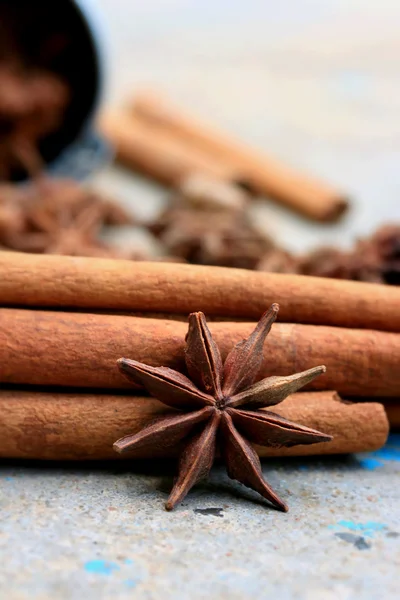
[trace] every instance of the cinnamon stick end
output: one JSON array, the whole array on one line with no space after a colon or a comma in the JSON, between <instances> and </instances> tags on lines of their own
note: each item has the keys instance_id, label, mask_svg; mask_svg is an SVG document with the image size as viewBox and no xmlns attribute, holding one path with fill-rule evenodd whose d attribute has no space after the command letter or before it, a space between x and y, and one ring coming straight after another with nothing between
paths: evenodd
<instances>
[{"instance_id":1,"label":"cinnamon stick end","mask_svg":"<svg viewBox=\"0 0 400 600\"><path fill-rule=\"evenodd\" d=\"M326 210L323 211L320 216L320 220L323 222L332 223L339 221L348 210L350 205L350 200L345 196L338 196L332 198L331 202L326 204Z\"/></svg>"}]
</instances>

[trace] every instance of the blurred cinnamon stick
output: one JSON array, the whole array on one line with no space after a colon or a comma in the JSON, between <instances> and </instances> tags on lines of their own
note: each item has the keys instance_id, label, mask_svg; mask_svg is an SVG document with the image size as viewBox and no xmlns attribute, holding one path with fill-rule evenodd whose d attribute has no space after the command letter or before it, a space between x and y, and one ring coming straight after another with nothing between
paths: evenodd
<instances>
[{"instance_id":1,"label":"blurred cinnamon stick","mask_svg":"<svg viewBox=\"0 0 400 600\"><path fill-rule=\"evenodd\" d=\"M116 367L117 358L125 357L156 366L166 366L184 371L184 348L187 324L178 321L102 314L89 314L13 309L0 309L0 382L11 384L49 385L103 388L132 388ZM326 365L327 373L313 381L309 389L335 389L344 395L361 396L396 397L400 395L400 334L332 327L275 323L265 345L260 378L271 375L287 375L322 364ZM210 322L210 328L224 358L235 344L249 335L256 323Z\"/></svg>"},{"instance_id":2,"label":"blurred cinnamon stick","mask_svg":"<svg viewBox=\"0 0 400 600\"><path fill-rule=\"evenodd\" d=\"M88 394L53 393L2 390L0 394L0 457L58 460L107 459L129 458L129 453L120 456L111 449L113 442L124 435L138 431L155 416L165 411L166 407L153 398L144 397ZM310 427L319 429L333 436L333 441L316 445L277 449L257 447L260 456L291 456L317 454L334 454L376 450L385 443L388 432L388 422L382 405L376 403L352 404L341 402L335 392L295 394L274 408L275 412L291 420ZM162 452L162 457L176 455L178 448L171 448L169 453ZM156 454L142 458L155 458Z\"/></svg>"},{"instance_id":3,"label":"blurred cinnamon stick","mask_svg":"<svg viewBox=\"0 0 400 600\"><path fill-rule=\"evenodd\" d=\"M178 186L182 179L194 173L199 173L219 179L227 180L231 178L232 168L216 158L178 139L175 139L167 133L153 127L142 120L136 119L120 111L107 111L101 117L99 123L100 130L116 150L116 158L123 165L154 179L163 184L170 186Z\"/></svg>"},{"instance_id":4,"label":"blurred cinnamon stick","mask_svg":"<svg viewBox=\"0 0 400 600\"><path fill-rule=\"evenodd\" d=\"M382 285L297 275L254 272L230 268L89 258L0 252L0 306L14 305L60 307L183 314L201 310L209 315L256 320L271 303L278 302L280 307L279 319L283 321L372 329L400 332L400 288Z\"/></svg>"},{"instance_id":5,"label":"blurred cinnamon stick","mask_svg":"<svg viewBox=\"0 0 400 600\"><path fill-rule=\"evenodd\" d=\"M136 118L140 117L143 121L158 127L161 132L168 133L174 140L180 140L192 148L208 154L210 159L222 160L231 165L236 171L236 179L240 180L258 193L271 197L305 216L318 221L334 221L340 218L348 206L348 199L337 189L316 179L296 171L259 151L253 149L173 106L168 100L157 94L142 93L136 95L131 105L131 112Z\"/></svg>"}]
</instances>

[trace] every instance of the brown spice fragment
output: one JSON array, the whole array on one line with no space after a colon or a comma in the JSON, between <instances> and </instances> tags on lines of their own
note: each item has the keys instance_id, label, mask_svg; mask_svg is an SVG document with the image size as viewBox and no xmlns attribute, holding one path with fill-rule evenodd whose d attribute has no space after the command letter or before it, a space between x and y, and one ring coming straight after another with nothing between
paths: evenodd
<instances>
[{"instance_id":1,"label":"brown spice fragment","mask_svg":"<svg viewBox=\"0 0 400 600\"><path fill-rule=\"evenodd\" d=\"M0 179L10 179L15 168L23 169L31 176L36 176L42 170L42 164L38 149L39 142L47 135L57 129L61 122L69 100L69 91L67 86L60 77L44 70L36 69L27 69L17 59L0 62L0 131L1 135L0 150Z\"/></svg>"},{"instance_id":2,"label":"brown spice fragment","mask_svg":"<svg viewBox=\"0 0 400 600\"><path fill-rule=\"evenodd\" d=\"M298 273L300 269L299 261L294 256L280 248L272 248L263 256L256 266L256 270L258 271L274 273Z\"/></svg>"},{"instance_id":3,"label":"brown spice fragment","mask_svg":"<svg viewBox=\"0 0 400 600\"><path fill-rule=\"evenodd\" d=\"M25 228L25 217L21 194L14 186L7 184L0 184L0 244L4 247L9 246L9 241L13 236L22 234Z\"/></svg>"},{"instance_id":4,"label":"brown spice fragment","mask_svg":"<svg viewBox=\"0 0 400 600\"><path fill-rule=\"evenodd\" d=\"M380 262L380 269L381 275L385 283L396 285L400 285L400 225L385 225L379 228L372 238L371 242L374 247Z\"/></svg>"}]
</instances>

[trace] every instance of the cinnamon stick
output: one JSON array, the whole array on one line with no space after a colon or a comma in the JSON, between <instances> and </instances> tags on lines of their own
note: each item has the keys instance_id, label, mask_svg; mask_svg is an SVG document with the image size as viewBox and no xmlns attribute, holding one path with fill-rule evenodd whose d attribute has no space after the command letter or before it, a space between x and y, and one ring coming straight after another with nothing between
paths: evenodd
<instances>
[{"instance_id":1,"label":"cinnamon stick","mask_svg":"<svg viewBox=\"0 0 400 600\"><path fill-rule=\"evenodd\" d=\"M400 401L396 402L386 402L385 400L384 406L391 428L396 429L400 429Z\"/></svg>"},{"instance_id":2,"label":"cinnamon stick","mask_svg":"<svg viewBox=\"0 0 400 600\"><path fill-rule=\"evenodd\" d=\"M117 455L112 448L112 443L124 435L138 431L154 417L165 411L166 407L156 400L146 397L12 391L0 391L0 457L61 460L129 458L129 454ZM257 447L260 456L291 456L315 454L333 454L375 450L384 445L388 432L388 422L382 405L376 403L352 404L341 402L335 392L295 394L274 408L275 412L291 420L333 435L333 441L316 445L277 449ZM171 448L171 455L175 455L179 448ZM167 457L164 450L161 457ZM156 452L150 456L148 458L157 456Z\"/></svg>"},{"instance_id":3,"label":"cinnamon stick","mask_svg":"<svg viewBox=\"0 0 400 600\"><path fill-rule=\"evenodd\" d=\"M344 213L348 206L348 200L341 192L329 185L296 171L259 151L253 149L210 126L181 111L159 95L142 93L137 95L132 103L132 114L146 122L158 126L160 130L169 133L173 138L182 140L193 148L208 153L214 157L225 161L237 170L238 175L254 189L261 193L273 198L304 215L318 221L335 221Z\"/></svg>"},{"instance_id":4,"label":"cinnamon stick","mask_svg":"<svg viewBox=\"0 0 400 600\"><path fill-rule=\"evenodd\" d=\"M218 179L229 179L232 168L221 161L177 139L173 139L170 135L156 129L142 121L119 112L107 111L100 117L99 126L103 134L115 148L117 160L125 166L141 173L169 186L177 186L184 177L194 173L203 173Z\"/></svg>"},{"instance_id":5,"label":"cinnamon stick","mask_svg":"<svg viewBox=\"0 0 400 600\"><path fill-rule=\"evenodd\" d=\"M179 321L112 315L71 313L14 309L0 309L0 381L4 383L105 388L129 388L130 384L116 368L116 360L122 357L131 358L151 365L171 367L184 372L184 347L187 324ZM336 389L340 393L357 396L378 396L395 397L400 395L400 335L375 331L276 323L272 328L265 346L260 378L270 375L288 375L322 364L326 365L327 373L313 381L309 389ZM237 342L249 336L255 323L211 322L210 328L224 358Z\"/></svg>"},{"instance_id":6,"label":"cinnamon stick","mask_svg":"<svg viewBox=\"0 0 400 600\"><path fill-rule=\"evenodd\" d=\"M207 314L258 319L268 305L277 301L280 305L279 319L283 321L371 329L400 332L400 288L374 284L295 275L256 272L227 268L161 263L10 253L0 251L0 306L15 305L87 308L132 311L167 312L185 314L200 310Z\"/></svg>"}]
</instances>

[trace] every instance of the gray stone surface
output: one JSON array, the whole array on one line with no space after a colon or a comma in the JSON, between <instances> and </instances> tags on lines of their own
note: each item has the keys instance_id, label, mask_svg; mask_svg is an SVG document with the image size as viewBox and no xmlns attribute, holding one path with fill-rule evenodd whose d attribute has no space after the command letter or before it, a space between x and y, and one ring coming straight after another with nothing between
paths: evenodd
<instances>
[{"instance_id":1,"label":"gray stone surface","mask_svg":"<svg viewBox=\"0 0 400 600\"><path fill-rule=\"evenodd\" d=\"M373 455L332 459L264 462L264 474L291 506L287 516L270 509L254 495L229 480L218 466L213 472L210 484L197 488L174 513L166 513L162 506L171 483L172 469L163 465L122 466L0 464L0 598L16 600L76 600L140 598L152 600L275 598L281 600L370 600L399 598L400 543L399 438L393 438L386 450ZM354 209L342 225L323 228L305 222L265 202L259 215L281 241L297 251L327 241L348 245L355 235L370 233L379 221L399 219L400 85L398 74L400 5L397 0L246 0L191 0L99 0L110 42L110 84L106 98L115 104L142 85L163 89L177 101L284 160L336 183L354 197ZM115 193L140 216L150 216L161 204L166 192L111 168L98 177L98 184Z\"/></svg>"},{"instance_id":2,"label":"gray stone surface","mask_svg":"<svg viewBox=\"0 0 400 600\"><path fill-rule=\"evenodd\" d=\"M0 597L18 599L56 599L140 598L152 600L270 598L307 600L398 599L398 574L400 566L400 513L399 508L400 436L393 436L383 451L350 457L264 461L264 475L290 505L290 513L283 514L271 509L257 495L229 479L220 465L214 468L209 483L196 488L173 513L164 512L163 504L170 488L173 466L168 464L55 466L4 464L0 466L0 546L1 550Z\"/></svg>"}]
</instances>

